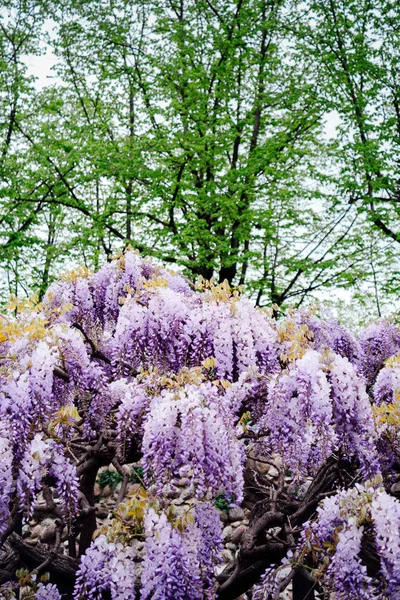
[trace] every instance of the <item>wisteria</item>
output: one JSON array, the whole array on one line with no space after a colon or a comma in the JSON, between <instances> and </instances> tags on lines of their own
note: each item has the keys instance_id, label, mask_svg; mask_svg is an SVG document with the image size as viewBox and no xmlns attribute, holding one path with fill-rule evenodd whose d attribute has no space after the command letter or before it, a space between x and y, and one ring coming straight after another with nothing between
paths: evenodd
<instances>
[{"instance_id":1,"label":"wisteria","mask_svg":"<svg viewBox=\"0 0 400 600\"><path fill-rule=\"evenodd\" d=\"M330 315L319 317L309 309L292 310L278 320L227 284L201 281L196 284L128 249L95 273L81 267L50 285L42 303L14 301L0 320L0 575L0 597L15 598L26 589L32 598L57 600L134 599L231 600L248 591L254 599L278 598L285 590L296 589L303 565L308 572L309 598L318 590L335 598L388 600L400 596L400 372L400 330L394 321L384 320L365 329L357 338Z\"/></svg>"},{"instance_id":2,"label":"wisteria","mask_svg":"<svg viewBox=\"0 0 400 600\"><path fill-rule=\"evenodd\" d=\"M110 591L112 597L121 600L135 600L135 585L137 576L135 572L135 565L134 561L135 551L131 546L124 547L121 543L109 542L106 536L102 535L95 539L90 548L82 558L77 575L74 596L77 600L101 600L104 591Z\"/></svg>"},{"instance_id":3,"label":"wisteria","mask_svg":"<svg viewBox=\"0 0 400 600\"><path fill-rule=\"evenodd\" d=\"M375 380L385 360L399 352L400 348L400 336L398 328L393 324L387 321L383 320L380 322L372 324L365 329L360 336L360 343L363 353L362 370L368 383L372 384Z\"/></svg>"},{"instance_id":4,"label":"wisteria","mask_svg":"<svg viewBox=\"0 0 400 600\"><path fill-rule=\"evenodd\" d=\"M310 350L289 369L273 379L268 390L268 409L261 421L262 426L268 431L266 443L271 446L272 450L280 453L290 469L301 478L308 471L315 471L337 446L337 436L333 423L332 402L330 396L330 388L326 375L323 371L321 357L316 351Z\"/></svg>"},{"instance_id":5,"label":"wisteria","mask_svg":"<svg viewBox=\"0 0 400 600\"><path fill-rule=\"evenodd\" d=\"M4 421L0 421L0 488L1 492L0 497L0 536L8 525L10 510L10 503L14 484L13 480L12 465L12 461L13 457L11 447L11 433L10 428Z\"/></svg>"},{"instance_id":6,"label":"wisteria","mask_svg":"<svg viewBox=\"0 0 400 600\"><path fill-rule=\"evenodd\" d=\"M400 503L395 499L387 494L384 490L380 489L373 496L370 510L374 527L376 547L380 557L382 571L384 578L384 587L386 595L393 598L400 595Z\"/></svg>"},{"instance_id":7,"label":"wisteria","mask_svg":"<svg viewBox=\"0 0 400 600\"><path fill-rule=\"evenodd\" d=\"M144 429L143 444L143 461L148 482L153 484L159 492L173 477L178 478L183 473L189 476L189 484L195 487L197 497L210 499L223 492L229 495L234 494L241 502L243 491L243 465L244 457L241 445L236 439L229 415L224 415L224 405L217 393L216 386L204 383L199 386L187 385L178 392L164 392L153 400Z\"/></svg>"},{"instance_id":8,"label":"wisteria","mask_svg":"<svg viewBox=\"0 0 400 600\"><path fill-rule=\"evenodd\" d=\"M336 355L330 369L329 378L331 383L335 425L339 436L340 442L348 456L356 455L360 461L364 476L368 478L374 476L379 469L376 447L376 433L374 428L370 403L362 381L358 377L354 367L347 359Z\"/></svg>"},{"instance_id":9,"label":"wisteria","mask_svg":"<svg viewBox=\"0 0 400 600\"><path fill-rule=\"evenodd\" d=\"M191 549L184 547L190 544L188 537L184 536L168 522L165 514L158 515L150 508L145 522L146 542L146 554L142 584L141 600L147 600L151 598L155 600L200 600L202 596L202 589L198 565L192 562Z\"/></svg>"},{"instance_id":10,"label":"wisteria","mask_svg":"<svg viewBox=\"0 0 400 600\"><path fill-rule=\"evenodd\" d=\"M367 574L367 567L363 565L359 556L361 549L361 544L364 531L362 527L357 527L356 519L354 517L348 519L339 532L336 550L328 569L327 578L337 595L354 600L372 599L375 595L371 588L371 581Z\"/></svg>"},{"instance_id":11,"label":"wisteria","mask_svg":"<svg viewBox=\"0 0 400 600\"><path fill-rule=\"evenodd\" d=\"M366 476L372 476L378 471L378 463L376 455L376 436L370 402L354 367L346 358L333 354L324 356L313 350L308 350L302 358L298 359L285 371L273 378L267 392L267 409L260 422L267 433L265 444L275 451L281 454L289 468L300 477L307 473L314 473L334 451L343 450L349 457L356 456L359 460Z\"/></svg>"},{"instance_id":12,"label":"wisteria","mask_svg":"<svg viewBox=\"0 0 400 600\"><path fill-rule=\"evenodd\" d=\"M148 410L151 400L150 390L151 390L149 381L141 383L138 380L129 382L124 378L109 383L108 392L111 398L110 403L112 405L118 404L117 423L117 438L119 442L119 448L118 452L121 458L125 455L131 444L133 437L141 432L145 414Z\"/></svg>"},{"instance_id":13,"label":"wisteria","mask_svg":"<svg viewBox=\"0 0 400 600\"><path fill-rule=\"evenodd\" d=\"M33 503L42 484L42 480L47 476L54 478L56 490L63 501L62 507L66 518L69 520L77 514L78 506L78 481L75 468L64 455L61 448L57 447L53 440L45 440L41 434L36 434L26 451L20 465L20 472L17 481L18 496L22 507L29 516L33 509Z\"/></svg>"},{"instance_id":14,"label":"wisteria","mask_svg":"<svg viewBox=\"0 0 400 600\"><path fill-rule=\"evenodd\" d=\"M384 366L379 372L373 390L374 400L377 405L384 403L391 403L400 399L400 363L399 356L397 355L387 361Z\"/></svg>"},{"instance_id":15,"label":"wisteria","mask_svg":"<svg viewBox=\"0 0 400 600\"><path fill-rule=\"evenodd\" d=\"M37 433L27 448L20 465L20 473L17 483L17 487L19 494L19 498L22 508L30 515L32 504L36 497L37 493L40 488L42 480L47 473L47 468L52 456L51 445L44 439L42 434Z\"/></svg>"},{"instance_id":16,"label":"wisteria","mask_svg":"<svg viewBox=\"0 0 400 600\"><path fill-rule=\"evenodd\" d=\"M35 600L62 600L62 597L59 592L57 587L53 584L44 585L40 583L37 590L35 594Z\"/></svg>"},{"instance_id":17,"label":"wisteria","mask_svg":"<svg viewBox=\"0 0 400 600\"><path fill-rule=\"evenodd\" d=\"M203 502L197 504L195 510L195 523L200 533L197 548L197 560L199 561L201 578L204 585L203 592L207 598L214 598L216 589L216 582L214 576L214 567L219 561L223 549L221 520L215 508L211 503Z\"/></svg>"},{"instance_id":18,"label":"wisteria","mask_svg":"<svg viewBox=\"0 0 400 600\"><path fill-rule=\"evenodd\" d=\"M381 598L389 600L397 597L400 592L399 546L400 526L400 502L387 494L381 486L381 481L377 478L363 485L358 485L323 501L317 512L316 520L306 525L295 553L288 563L303 562L312 554L310 566L315 569L316 576L325 591L333 594L333 598L349 598L353 600ZM363 549L370 542L375 540L375 551L381 566L380 572L382 577L379 581L373 579L367 572L367 565L362 561ZM269 570L268 577L273 576L274 572Z\"/></svg>"},{"instance_id":19,"label":"wisteria","mask_svg":"<svg viewBox=\"0 0 400 600\"><path fill-rule=\"evenodd\" d=\"M215 598L215 585L213 581L213 568L222 549L221 528L215 509L206 504L197 504L195 512L195 520L180 530L169 522L165 514L158 515L153 509L149 510L145 520L146 542L146 555L143 575L141 600L155 599L164 600L198 600Z\"/></svg>"},{"instance_id":20,"label":"wisteria","mask_svg":"<svg viewBox=\"0 0 400 600\"><path fill-rule=\"evenodd\" d=\"M352 364L361 366L363 357L363 350L361 344L349 330L344 325L339 323L335 318L329 316L325 319L319 318L310 311L304 310L299 310L296 316L296 321L306 325L310 331L314 349L321 351L325 348L329 348L339 355L348 359Z\"/></svg>"}]
</instances>

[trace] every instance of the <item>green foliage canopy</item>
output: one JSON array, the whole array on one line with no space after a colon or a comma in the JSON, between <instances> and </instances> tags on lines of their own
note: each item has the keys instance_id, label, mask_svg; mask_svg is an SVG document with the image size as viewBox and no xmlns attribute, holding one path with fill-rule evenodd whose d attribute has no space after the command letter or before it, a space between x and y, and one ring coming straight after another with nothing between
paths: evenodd
<instances>
[{"instance_id":1,"label":"green foliage canopy","mask_svg":"<svg viewBox=\"0 0 400 600\"><path fill-rule=\"evenodd\" d=\"M247 286L259 303L300 304L319 290L330 286L345 287L355 284L364 294L369 285L379 301L379 294L393 292L398 282L397 260L399 235L394 224L398 214L397 160L400 125L397 83L398 40L395 34L400 9L382 0L375 4L339 0L298 2L275 0L190 0L36 1L6 0L1 16L0 139L0 224L3 294L29 292L34 285L41 295L54 274L69 260L96 267L100 260L128 243L147 255L180 265L193 280L200 275ZM56 78L42 88L36 85L26 66L26 57L46 52L54 53ZM338 136L329 140L325 134L325 120L334 114L339 120Z\"/></svg>"}]
</instances>

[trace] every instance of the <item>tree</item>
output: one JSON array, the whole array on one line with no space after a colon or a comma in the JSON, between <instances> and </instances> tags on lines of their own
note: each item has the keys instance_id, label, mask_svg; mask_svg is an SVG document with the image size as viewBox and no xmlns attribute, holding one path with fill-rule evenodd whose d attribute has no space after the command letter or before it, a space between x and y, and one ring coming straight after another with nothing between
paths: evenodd
<instances>
[{"instance_id":1,"label":"tree","mask_svg":"<svg viewBox=\"0 0 400 600\"><path fill-rule=\"evenodd\" d=\"M321 91L330 107L340 116L339 134L334 151L341 170L337 178L337 186L350 205L354 205L364 222L365 240L368 236L372 243L375 267L371 268L371 276L380 278L383 293L392 293L398 286L398 243L400 238L396 228L398 216L398 163L400 122L398 73L399 47L397 31L400 16L398 6L388 2L355 2L344 0L329 0L329 2L312 2L309 7L312 15L308 22L307 33L302 29L303 38L307 47L304 51L313 53L321 69ZM388 274L385 268L389 263L390 267Z\"/></svg>"},{"instance_id":2,"label":"tree","mask_svg":"<svg viewBox=\"0 0 400 600\"><path fill-rule=\"evenodd\" d=\"M25 60L27 56L38 56L45 51L43 27L46 15L46 2L8 1L3 4L0 16L0 42L2 66L0 84L0 97L2 117L0 124L0 143L1 147L0 168L1 228L1 252L3 271L1 286L6 297L10 295L29 295L33 288L41 296L46 289L58 256L65 253L60 232L65 217L56 203L63 194L62 183L53 177L49 177L47 166L50 161L56 161L56 145L52 149L52 156L46 156L40 141L49 129L49 117L57 101L53 96L53 103L47 102L45 106L34 85L34 77L29 74Z\"/></svg>"},{"instance_id":3,"label":"tree","mask_svg":"<svg viewBox=\"0 0 400 600\"><path fill-rule=\"evenodd\" d=\"M320 95L313 54L302 52L301 36L297 38L285 3L254 0L234 2L119 2L46 3L55 34L48 42L57 56L56 70L61 82L32 93L29 118L17 120L13 157L20 157L12 176L16 189L6 186L4 206L9 214L36 210L44 217L25 230L29 235L52 223L51 272L58 266L57 256L81 259L88 267L97 266L100 257L111 256L117 248L129 243L145 254L179 264L193 280L198 276L247 285L259 304L301 302L318 289L335 284L345 286L361 277L365 269L365 257L356 235L356 210L336 203L324 184L326 177L319 157L325 153L321 132L326 102ZM42 267L44 285L36 286L43 292L49 269ZM48 265L48 256L40 253L41 265ZM33 239L26 237L28 248Z\"/></svg>"},{"instance_id":4,"label":"tree","mask_svg":"<svg viewBox=\"0 0 400 600\"><path fill-rule=\"evenodd\" d=\"M314 590L351 598L394 598L399 594L400 506L398 499L399 445L398 396L400 333L396 325L384 320L367 328L358 339L334 320L322 320L307 310L298 310L279 322L224 285L209 285L201 292L191 289L186 279L129 251L92 274L83 268L52 284L40 305L19 303L9 307L15 316L1 316L0 344L3 361L0 376L0 476L1 594L10 599L19 591L31 598L94 598L233 599L251 589L255 599L270 600L292 584L293 600L314 595ZM120 481L106 521L101 490ZM38 521L47 522L49 547L35 541Z\"/></svg>"}]
</instances>

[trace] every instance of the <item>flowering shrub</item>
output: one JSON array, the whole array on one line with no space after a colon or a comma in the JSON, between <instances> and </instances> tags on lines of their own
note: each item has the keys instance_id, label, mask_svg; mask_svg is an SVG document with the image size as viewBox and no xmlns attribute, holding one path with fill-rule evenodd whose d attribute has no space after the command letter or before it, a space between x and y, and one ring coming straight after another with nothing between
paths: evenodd
<instances>
[{"instance_id":1,"label":"flowering shrub","mask_svg":"<svg viewBox=\"0 0 400 600\"><path fill-rule=\"evenodd\" d=\"M230 599L252 588L255 598L272 598L291 585L294 599L300 580L307 571L310 599L317 588L337 598L396 598L400 593L400 505L397 499L400 468L400 333L395 324L386 321L369 326L358 339L332 318L320 319L309 311L297 311L278 321L224 284L202 284L202 290L192 288L185 279L128 251L93 274L82 268L51 285L41 305L14 303L0 321L0 477L1 595L5 598L27 593L30 598L194 599ZM50 522L51 533L36 541L32 523ZM111 493L113 505L104 515L106 493Z\"/></svg>"}]
</instances>

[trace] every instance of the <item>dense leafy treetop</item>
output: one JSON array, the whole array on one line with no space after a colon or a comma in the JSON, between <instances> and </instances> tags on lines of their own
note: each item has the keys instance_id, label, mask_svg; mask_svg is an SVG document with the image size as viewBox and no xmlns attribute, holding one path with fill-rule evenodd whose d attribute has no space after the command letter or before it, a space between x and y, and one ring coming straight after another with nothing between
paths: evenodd
<instances>
[{"instance_id":1,"label":"dense leafy treetop","mask_svg":"<svg viewBox=\"0 0 400 600\"><path fill-rule=\"evenodd\" d=\"M123 244L132 244L144 254L179 265L194 281L198 275L245 285L259 305L299 305L330 287L352 288L362 302L371 295L378 315L388 293L397 303L399 235L398 173L400 116L398 24L400 20L400 6L387 0L305 0L168 0L4 0L0 18L0 260L0 297L29 294L33 286L41 298L53 278L70 259L96 269ZM50 77L36 85L29 65L41 65L40 54L46 52L53 69Z\"/></svg>"}]
</instances>

